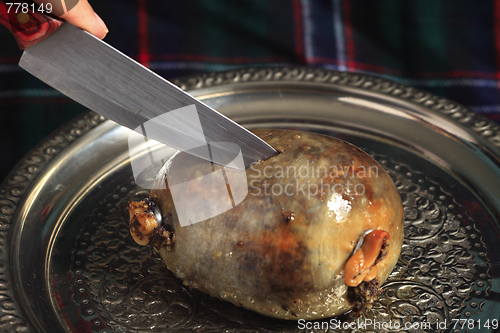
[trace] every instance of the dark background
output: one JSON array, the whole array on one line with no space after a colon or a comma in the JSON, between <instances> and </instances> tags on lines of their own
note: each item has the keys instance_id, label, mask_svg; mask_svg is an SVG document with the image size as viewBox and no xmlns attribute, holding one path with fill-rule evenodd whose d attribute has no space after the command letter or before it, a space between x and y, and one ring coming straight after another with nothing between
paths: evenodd
<instances>
[{"instance_id":1,"label":"dark background","mask_svg":"<svg viewBox=\"0 0 500 333\"><path fill-rule=\"evenodd\" d=\"M272 66L303 65L382 76L409 85L449 98L469 107L494 121L500 120L499 86L500 70L500 2L491 0L404 0L321 1L305 0L201 0L197 1L143 0L90 0L92 4L111 30L105 40L109 43L168 79L201 72L226 70L250 66ZM23 71L16 65L21 54L14 39L3 26L0 30L0 141L1 149L0 180L4 179L8 173L25 154L51 132L85 110Z\"/></svg>"}]
</instances>

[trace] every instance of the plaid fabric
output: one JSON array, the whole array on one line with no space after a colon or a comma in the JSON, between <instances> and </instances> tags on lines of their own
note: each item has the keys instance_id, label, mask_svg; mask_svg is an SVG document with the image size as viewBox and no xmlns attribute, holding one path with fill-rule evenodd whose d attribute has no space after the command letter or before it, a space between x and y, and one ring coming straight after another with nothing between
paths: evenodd
<instances>
[{"instance_id":1,"label":"plaid fabric","mask_svg":"<svg viewBox=\"0 0 500 333\"><path fill-rule=\"evenodd\" d=\"M500 120L500 1L488 0L282 0L89 0L111 30L106 41L149 67L167 79L203 71L226 70L244 66L305 65L378 75L455 100L496 121ZM21 70L16 64L21 53L7 29L0 29L0 102L1 118L0 142L3 152L1 161L0 180L28 150L60 125L85 110Z\"/></svg>"}]
</instances>

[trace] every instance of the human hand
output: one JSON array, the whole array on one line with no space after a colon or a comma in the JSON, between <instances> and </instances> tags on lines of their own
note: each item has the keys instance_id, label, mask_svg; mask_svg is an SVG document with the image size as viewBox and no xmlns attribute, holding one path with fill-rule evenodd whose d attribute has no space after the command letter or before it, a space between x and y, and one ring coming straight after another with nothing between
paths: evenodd
<instances>
[{"instance_id":1,"label":"human hand","mask_svg":"<svg viewBox=\"0 0 500 333\"><path fill-rule=\"evenodd\" d=\"M53 6L52 14L53 14L78 27L89 32L102 40L108 32L108 29L103 21L95 12L87 0L34 0L36 3L45 5L49 3Z\"/></svg>"}]
</instances>

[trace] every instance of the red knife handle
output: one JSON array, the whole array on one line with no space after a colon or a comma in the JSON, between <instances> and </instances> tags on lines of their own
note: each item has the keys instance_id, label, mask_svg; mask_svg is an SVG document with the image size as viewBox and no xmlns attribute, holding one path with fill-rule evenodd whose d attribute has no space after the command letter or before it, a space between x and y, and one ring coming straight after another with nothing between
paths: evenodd
<instances>
[{"instance_id":1,"label":"red knife handle","mask_svg":"<svg viewBox=\"0 0 500 333\"><path fill-rule=\"evenodd\" d=\"M49 36L62 25L64 21L54 18L38 11L46 11L46 5L40 5L22 0L24 2L8 2L4 0L0 0L0 23L8 28L15 38L20 48L24 49L37 43Z\"/></svg>"}]
</instances>

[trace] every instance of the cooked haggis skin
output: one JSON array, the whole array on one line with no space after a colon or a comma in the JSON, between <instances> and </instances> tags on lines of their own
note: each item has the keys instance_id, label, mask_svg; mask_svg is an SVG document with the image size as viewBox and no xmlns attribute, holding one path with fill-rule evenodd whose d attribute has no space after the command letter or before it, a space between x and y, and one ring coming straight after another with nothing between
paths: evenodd
<instances>
[{"instance_id":1,"label":"cooked haggis skin","mask_svg":"<svg viewBox=\"0 0 500 333\"><path fill-rule=\"evenodd\" d=\"M157 175L156 188L151 191L149 200L129 203L131 236L140 244L153 246L169 269L187 285L210 295L265 315L283 319L318 319L342 314L353 309L358 313L373 300L398 260L403 240L403 209L401 199L392 180L377 162L355 146L331 137L300 131L260 129L253 132L279 151L278 155L257 163L247 170L248 195L236 207L204 221L181 227L172 196L166 180L169 164ZM222 198L228 195L226 187L212 192L194 184L185 189L189 194L208 198ZM202 174L195 166L185 165L186 179ZM161 209L162 223L157 225L152 208L156 204ZM359 239L371 229L360 249L353 253ZM179 159L188 158L184 152L172 158Z\"/></svg>"}]
</instances>

